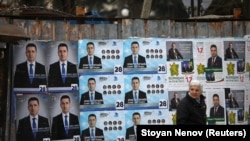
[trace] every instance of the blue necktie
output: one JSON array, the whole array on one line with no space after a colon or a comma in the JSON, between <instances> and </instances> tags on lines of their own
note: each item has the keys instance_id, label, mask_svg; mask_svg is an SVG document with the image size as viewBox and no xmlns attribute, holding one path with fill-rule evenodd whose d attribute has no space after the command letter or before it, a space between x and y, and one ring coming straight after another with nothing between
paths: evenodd
<instances>
[{"instance_id":1,"label":"blue necktie","mask_svg":"<svg viewBox=\"0 0 250 141\"><path fill-rule=\"evenodd\" d=\"M30 80L31 85L33 81L33 72L34 74L33 69L33 64L30 64L30 74L29 76Z\"/></svg>"},{"instance_id":2,"label":"blue necktie","mask_svg":"<svg viewBox=\"0 0 250 141\"><path fill-rule=\"evenodd\" d=\"M69 125L68 122L67 115L65 115L65 129L67 136L68 134Z\"/></svg>"},{"instance_id":3,"label":"blue necktie","mask_svg":"<svg viewBox=\"0 0 250 141\"><path fill-rule=\"evenodd\" d=\"M92 56L91 58L90 56L89 65L91 69L93 66Z\"/></svg>"},{"instance_id":4,"label":"blue necktie","mask_svg":"<svg viewBox=\"0 0 250 141\"><path fill-rule=\"evenodd\" d=\"M93 93L91 93L91 104L94 104L94 100Z\"/></svg>"},{"instance_id":5,"label":"blue necktie","mask_svg":"<svg viewBox=\"0 0 250 141\"><path fill-rule=\"evenodd\" d=\"M37 128L35 120L36 122L36 118L31 119L33 120L32 125L34 138L36 138Z\"/></svg>"},{"instance_id":6,"label":"blue necktie","mask_svg":"<svg viewBox=\"0 0 250 141\"><path fill-rule=\"evenodd\" d=\"M66 74L65 68L65 64L63 62L62 65L62 75L63 83L65 83L65 78L66 78L65 74Z\"/></svg>"},{"instance_id":7,"label":"blue necktie","mask_svg":"<svg viewBox=\"0 0 250 141\"><path fill-rule=\"evenodd\" d=\"M135 103L138 103L138 99L137 92L135 92L135 93L134 97L135 95L134 99Z\"/></svg>"},{"instance_id":8,"label":"blue necktie","mask_svg":"<svg viewBox=\"0 0 250 141\"><path fill-rule=\"evenodd\" d=\"M134 56L134 66L136 69L137 65L137 58L138 57Z\"/></svg>"},{"instance_id":9,"label":"blue necktie","mask_svg":"<svg viewBox=\"0 0 250 141\"><path fill-rule=\"evenodd\" d=\"M91 129L91 141L94 141L95 137L94 139L94 129Z\"/></svg>"}]
</instances>

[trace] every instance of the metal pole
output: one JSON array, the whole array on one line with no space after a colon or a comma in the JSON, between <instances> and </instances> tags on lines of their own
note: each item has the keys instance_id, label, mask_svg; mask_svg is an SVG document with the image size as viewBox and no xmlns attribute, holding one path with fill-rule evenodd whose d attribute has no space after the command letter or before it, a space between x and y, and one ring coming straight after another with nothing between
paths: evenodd
<instances>
[{"instance_id":1,"label":"metal pole","mask_svg":"<svg viewBox=\"0 0 250 141\"><path fill-rule=\"evenodd\" d=\"M191 0L191 16L194 17L194 0Z\"/></svg>"}]
</instances>

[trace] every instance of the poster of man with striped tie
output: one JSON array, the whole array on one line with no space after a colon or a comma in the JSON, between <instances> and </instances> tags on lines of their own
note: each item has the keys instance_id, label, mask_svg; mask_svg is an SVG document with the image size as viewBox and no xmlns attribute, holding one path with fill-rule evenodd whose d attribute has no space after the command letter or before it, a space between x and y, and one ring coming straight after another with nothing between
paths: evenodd
<instances>
[{"instance_id":1,"label":"poster of man with striped tie","mask_svg":"<svg viewBox=\"0 0 250 141\"><path fill-rule=\"evenodd\" d=\"M202 81L210 86L215 85L219 84L217 83L223 84L225 79L223 73L228 69L226 65L225 63L224 65L224 53L223 42L222 40L212 39L214 40L206 39L198 39L194 44L193 50L194 64L194 69L195 73L194 78L199 80Z\"/></svg>"}]
</instances>

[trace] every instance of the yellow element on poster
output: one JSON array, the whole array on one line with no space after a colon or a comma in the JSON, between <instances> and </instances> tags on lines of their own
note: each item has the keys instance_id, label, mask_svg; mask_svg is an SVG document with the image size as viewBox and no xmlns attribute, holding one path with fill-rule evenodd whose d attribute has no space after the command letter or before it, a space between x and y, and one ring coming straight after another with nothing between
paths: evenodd
<instances>
[{"instance_id":1,"label":"yellow element on poster","mask_svg":"<svg viewBox=\"0 0 250 141\"><path fill-rule=\"evenodd\" d=\"M236 115L232 110L229 114L229 123L231 124L235 124L235 117Z\"/></svg>"},{"instance_id":2,"label":"yellow element on poster","mask_svg":"<svg viewBox=\"0 0 250 141\"><path fill-rule=\"evenodd\" d=\"M176 114L175 112L173 115L172 113L172 119L173 125L176 125L176 117L177 119Z\"/></svg>"},{"instance_id":3,"label":"yellow element on poster","mask_svg":"<svg viewBox=\"0 0 250 141\"><path fill-rule=\"evenodd\" d=\"M170 64L170 68L171 76L175 76L174 75L178 76L179 74L178 70L179 66L178 64L172 63L174 64Z\"/></svg>"},{"instance_id":4,"label":"yellow element on poster","mask_svg":"<svg viewBox=\"0 0 250 141\"><path fill-rule=\"evenodd\" d=\"M249 72L250 72L250 63L248 61L246 64L246 71Z\"/></svg>"},{"instance_id":5,"label":"yellow element on poster","mask_svg":"<svg viewBox=\"0 0 250 141\"><path fill-rule=\"evenodd\" d=\"M198 74L204 74L205 72L205 65L200 63L201 64L197 65L197 70Z\"/></svg>"},{"instance_id":6,"label":"yellow element on poster","mask_svg":"<svg viewBox=\"0 0 250 141\"><path fill-rule=\"evenodd\" d=\"M234 71L235 64L234 64L231 62L227 64L227 71L228 75L234 75L235 72Z\"/></svg>"}]
</instances>

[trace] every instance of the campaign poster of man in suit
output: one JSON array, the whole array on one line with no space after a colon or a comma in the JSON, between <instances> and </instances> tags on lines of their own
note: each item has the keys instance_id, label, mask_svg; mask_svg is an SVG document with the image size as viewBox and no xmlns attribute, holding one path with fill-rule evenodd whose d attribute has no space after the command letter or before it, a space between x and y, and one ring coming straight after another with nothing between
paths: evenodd
<instances>
[{"instance_id":1,"label":"campaign poster of man in suit","mask_svg":"<svg viewBox=\"0 0 250 141\"><path fill-rule=\"evenodd\" d=\"M72 84L76 84L78 87L79 82L77 69L77 65L72 62L71 63L68 59L69 53L69 48L67 44L65 43L59 43L57 49L58 49L57 52L59 59L59 60L51 64L50 63L49 70L48 83L48 87L71 87Z\"/></svg>"},{"instance_id":2,"label":"campaign poster of man in suit","mask_svg":"<svg viewBox=\"0 0 250 141\"><path fill-rule=\"evenodd\" d=\"M183 56L182 55L176 47L176 43L174 41L171 45L171 47L168 51L168 59L183 59Z\"/></svg>"},{"instance_id":3,"label":"campaign poster of man in suit","mask_svg":"<svg viewBox=\"0 0 250 141\"><path fill-rule=\"evenodd\" d=\"M225 40L224 43L225 61L229 61L244 60L245 58L246 53L244 52L246 52L245 47L246 49L246 44L245 40L235 40L229 41Z\"/></svg>"},{"instance_id":4,"label":"campaign poster of man in suit","mask_svg":"<svg viewBox=\"0 0 250 141\"><path fill-rule=\"evenodd\" d=\"M26 44L25 52L26 58L26 60L25 61L20 63L16 65L16 68L14 74L14 88L39 88L39 85L46 85L47 83L46 74L45 65L40 62L37 61L37 57L40 52L38 52L38 45L34 42L30 42ZM20 57L13 55L17 58L13 58L15 59ZM13 53L16 54L20 54L17 52ZM41 57L42 55L42 51L40 55ZM19 48L17 49L21 49L23 48Z\"/></svg>"},{"instance_id":5,"label":"campaign poster of man in suit","mask_svg":"<svg viewBox=\"0 0 250 141\"><path fill-rule=\"evenodd\" d=\"M95 78L92 77L88 79L88 86L89 90L88 91L83 93L82 95L81 93L80 105L84 105L99 104L104 104L103 97L101 93L95 90L96 86L96 82Z\"/></svg>"},{"instance_id":6,"label":"campaign poster of man in suit","mask_svg":"<svg viewBox=\"0 0 250 141\"><path fill-rule=\"evenodd\" d=\"M136 140L137 138L136 131L137 125L139 125L141 120L141 116L139 112L134 112L132 115L132 117L133 125L131 126L126 129L126 140Z\"/></svg>"},{"instance_id":7,"label":"campaign poster of man in suit","mask_svg":"<svg viewBox=\"0 0 250 141\"><path fill-rule=\"evenodd\" d=\"M181 63L182 65L182 73L189 73L193 71L193 62L192 61L188 62L190 61L185 61Z\"/></svg>"},{"instance_id":8,"label":"campaign poster of man in suit","mask_svg":"<svg viewBox=\"0 0 250 141\"><path fill-rule=\"evenodd\" d=\"M102 69L102 62L101 58L95 55L94 54L95 50L95 46L93 42L88 42L86 46L87 54L89 54L80 58L79 67L77 68L82 69Z\"/></svg>"},{"instance_id":9,"label":"campaign poster of man in suit","mask_svg":"<svg viewBox=\"0 0 250 141\"><path fill-rule=\"evenodd\" d=\"M132 89L131 91L125 93L125 104L140 104L147 103L147 96L145 92L139 89L140 87L140 81L139 77L133 77L131 81Z\"/></svg>"},{"instance_id":10,"label":"campaign poster of man in suit","mask_svg":"<svg viewBox=\"0 0 250 141\"><path fill-rule=\"evenodd\" d=\"M245 62L243 61L238 61L237 64L237 72L240 73L244 72L245 68Z\"/></svg>"},{"instance_id":11,"label":"campaign poster of man in suit","mask_svg":"<svg viewBox=\"0 0 250 141\"><path fill-rule=\"evenodd\" d=\"M211 57L208 58L207 65L208 68L217 68L222 69L222 59L217 53L217 46L214 44L213 43L210 47L210 49Z\"/></svg>"},{"instance_id":12,"label":"campaign poster of man in suit","mask_svg":"<svg viewBox=\"0 0 250 141\"><path fill-rule=\"evenodd\" d=\"M17 126L16 137L16 141L41 141L44 139L50 139L50 129L49 122L48 118L43 115L46 115L45 111L47 110L45 102L47 98L46 96L42 96L42 99L40 99L41 96L36 97L35 95L31 95L27 96L28 95L22 96L17 96L17 111L18 109L17 116L18 123ZM25 115L27 112L25 112L25 106L27 106L28 112L28 115ZM28 105L25 104L27 101Z\"/></svg>"},{"instance_id":13,"label":"campaign poster of man in suit","mask_svg":"<svg viewBox=\"0 0 250 141\"><path fill-rule=\"evenodd\" d=\"M215 73L213 72L206 72L206 80L209 81L215 81Z\"/></svg>"},{"instance_id":14,"label":"campaign poster of man in suit","mask_svg":"<svg viewBox=\"0 0 250 141\"><path fill-rule=\"evenodd\" d=\"M170 101L170 111L175 110L176 110L180 102L179 93L178 92L174 92L173 96Z\"/></svg>"},{"instance_id":15,"label":"campaign poster of man in suit","mask_svg":"<svg viewBox=\"0 0 250 141\"><path fill-rule=\"evenodd\" d=\"M233 44L231 41L228 45L228 49L227 47L226 52L225 58L226 57L225 59L238 59L239 57L233 46Z\"/></svg>"},{"instance_id":16,"label":"campaign poster of man in suit","mask_svg":"<svg viewBox=\"0 0 250 141\"><path fill-rule=\"evenodd\" d=\"M74 114L71 112L70 111L71 105L71 101L70 96L65 94L66 95L62 95L60 99L60 103L61 113L53 117L52 124L52 139L54 140L69 139L73 139L74 137L75 136L79 136L80 139L80 127L79 122L78 115Z\"/></svg>"},{"instance_id":17,"label":"campaign poster of man in suit","mask_svg":"<svg viewBox=\"0 0 250 141\"><path fill-rule=\"evenodd\" d=\"M218 94L216 93L212 95L214 96L212 98L213 102L213 106L210 108L210 112L209 113L211 114L209 114L211 118L214 118L217 119L215 118L219 119L217 118L224 120L225 116L225 109L220 103L220 98Z\"/></svg>"},{"instance_id":18,"label":"campaign poster of man in suit","mask_svg":"<svg viewBox=\"0 0 250 141\"><path fill-rule=\"evenodd\" d=\"M105 140L104 136L103 129L101 129L97 127L96 126L97 119L95 114L90 114L89 113L88 118L89 127L83 130L82 131L81 135L82 135L81 139L83 140L81 141L93 141L91 140L98 141L103 141Z\"/></svg>"},{"instance_id":19,"label":"campaign poster of man in suit","mask_svg":"<svg viewBox=\"0 0 250 141\"><path fill-rule=\"evenodd\" d=\"M146 58L143 56L139 54L139 48L140 50L139 42L135 41L134 40L131 44L131 48L132 54L128 56L125 57L123 65L124 68L147 68Z\"/></svg>"}]
</instances>

